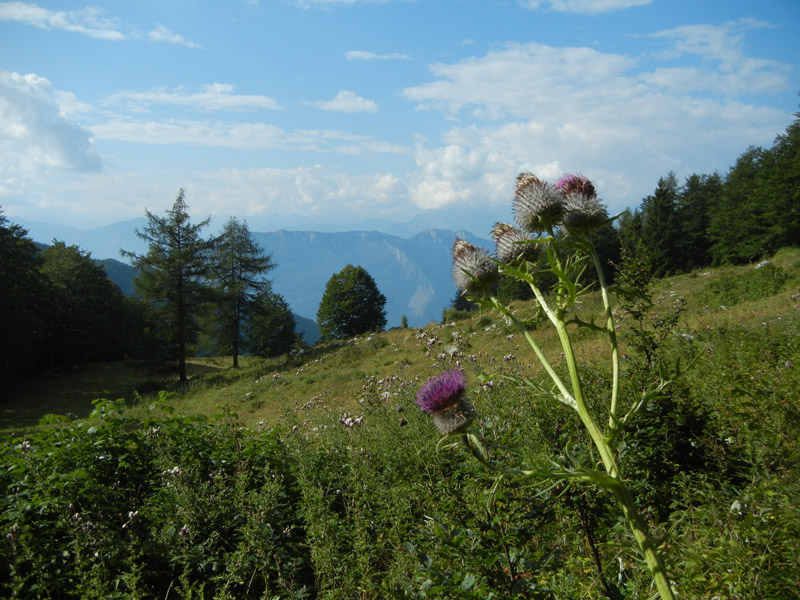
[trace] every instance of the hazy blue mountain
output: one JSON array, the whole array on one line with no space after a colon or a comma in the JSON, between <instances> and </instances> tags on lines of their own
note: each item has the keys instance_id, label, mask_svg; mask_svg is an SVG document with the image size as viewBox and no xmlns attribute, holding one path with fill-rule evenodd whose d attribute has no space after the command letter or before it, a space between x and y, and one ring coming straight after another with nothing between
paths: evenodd
<instances>
[{"instance_id":1,"label":"hazy blue mountain","mask_svg":"<svg viewBox=\"0 0 800 600\"><path fill-rule=\"evenodd\" d=\"M397 326L405 314L411 326L421 326L441 318L442 310L450 303L456 291L451 278L451 249L456 236L487 248L492 247L490 242L464 231L456 232L446 228L430 229L407 236L375 231L322 232L318 231L276 231L265 233L253 232L253 237L273 258L277 266L270 274L274 290L284 297L296 315L315 321L317 309L329 277L349 264L365 268L372 276L387 299L387 327ZM56 226L31 221L13 220L27 229L32 239L46 243L56 239L78 246L103 263L111 279L118 283L125 293L132 293L132 275L119 255L120 248L140 253L146 252L146 244L135 235L135 228L141 230L148 223L142 218L88 230ZM426 212L426 220L445 216ZM404 230L413 224L395 224L398 230ZM215 231L212 224L205 234L210 235ZM371 222L361 223L386 226L390 224ZM315 334L308 330L307 340Z\"/></svg>"},{"instance_id":2,"label":"hazy blue mountain","mask_svg":"<svg viewBox=\"0 0 800 600\"><path fill-rule=\"evenodd\" d=\"M469 233L440 230L430 230L405 238L374 232L341 232L337 233L280 231L267 233L253 233L253 237L273 258L278 266L270 273L274 290L282 295L296 313L314 319L326 284L330 277L348 264L365 268L375 280L379 289L386 296L387 327L399 326L402 315L407 316L410 326L421 326L440 319L442 311L457 293L451 278L451 251L454 240L457 236L489 249L491 243Z\"/></svg>"},{"instance_id":3,"label":"hazy blue mountain","mask_svg":"<svg viewBox=\"0 0 800 600\"><path fill-rule=\"evenodd\" d=\"M120 249L142 253L146 252L147 247L145 242L137 237L135 232L137 228L141 231L147 224L147 220L144 217L115 223L102 227L84 230L66 226L54 225L42 222L15 218L8 219L28 230L28 237L36 241L51 245L53 240L62 241L68 245L78 245L81 249L91 252L93 258L101 260L106 259L121 260Z\"/></svg>"}]
</instances>

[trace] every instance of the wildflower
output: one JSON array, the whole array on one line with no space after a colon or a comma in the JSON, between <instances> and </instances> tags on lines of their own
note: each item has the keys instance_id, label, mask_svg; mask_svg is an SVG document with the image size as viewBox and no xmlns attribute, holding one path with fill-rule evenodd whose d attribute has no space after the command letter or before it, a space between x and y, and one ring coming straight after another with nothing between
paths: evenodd
<instances>
[{"instance_id":1,"label":"wildflower","mask_svg":"<svg viewBox=\"0 0 800 600\"><path fill-rule=\"evenodd\" d=\"M546 231L556 225L564 212L562 197L556 188L549 184L540 180L534 175L530 173L519 173L512 208L515 221L520 228L528 232L541 233Z\"/></svg>"},{"instance_id":2,"label":"wildflower","mask_svg":"<svg viewBox=\"0 0 800 600\"><path fill-rule=\"evenodd\" d=\"M535 261L538 248L531 238L524 232L506 223L496 223L491 232L492 237L496 244L496 254L499 260L505 263L512 263L518 261Z\"/></svg>"},{"instance_id":3,"label":"wildflower","mask_svg":"<svg viewBox=\"0 0 800 600\"><path fill-rule=\"evenodd\" d=\"M567 229L576 232L588 232L602 225L608 218L606 210L598 200L594 186L587 178L579 175L568 175L556 183L556 188L563 196L563 204L564 208L563 223Z\"/></svg>"},{"instance_id":4,"label":"wildflower","mask_svg":"<svg viewBox=\"0 0 800 600\"><path fill-rule=\"evenodd\" d=\"M417 391L417 403L421 409L431 415L438 430L443 434L455 433L464 429L475 417L475 411L473 405L465 396L465 385L463 373L455 369L451 369L430 379Z\"/></svg>"},{"instance_id":5,"label":"wildflower","mask_svg":"<svg viewBox=\"0 0 800 600\"><path fill-rule=\"evenodd\" d=\"M479 292L483 286L493 283L498 277L497 264L489 258L488 253L484 250L476 247L472 244L456 237L453 249L453 278L457 288L461 292Z\"/></svg>"}]
</instances>

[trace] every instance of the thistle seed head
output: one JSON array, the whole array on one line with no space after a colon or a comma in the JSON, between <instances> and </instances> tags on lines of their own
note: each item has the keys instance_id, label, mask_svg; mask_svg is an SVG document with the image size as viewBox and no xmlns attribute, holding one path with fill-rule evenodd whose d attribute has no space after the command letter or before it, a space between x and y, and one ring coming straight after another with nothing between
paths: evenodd
<instances>
[{"instance_id":1,"label":"thistle seed head","mask_svg":"<svg viewBox=\"0 0 800 600\"><path fill-rule=\"evenodd\" d=\"M512 209L515 221L520 228L527 232L543 233L557 224L564 211L561 195L555 187L538 179L534 174L522 172L518 175L514 198L512 202Z\"/></svg>"},{"instance_id":2,"label":"thistle seed head","mask_svg":"<svg viewBox=\"0 0 800 600\"><path fill-rule=\"evenodd\" d=\"M496 223L491 232L492 237L496 244L496 255L500 261L510 264L519 261L535 261L538 252L538 248L529 235L517 228L505 223Z\"/></svg>"},{"instance_id":3,"label":"thistle seed head","mask_svg":"<svg viewBox=\"0 0 800 600\"><path fill-rule=\"evenodd\" d=\"M480 291L483 286L493 283L499 277L496 263L489 258L488 254L485 250L476 247L472 244L456 237L453 249L453 277L455 285L460 292L473 292Z\"/></svg>"}]
</instances>

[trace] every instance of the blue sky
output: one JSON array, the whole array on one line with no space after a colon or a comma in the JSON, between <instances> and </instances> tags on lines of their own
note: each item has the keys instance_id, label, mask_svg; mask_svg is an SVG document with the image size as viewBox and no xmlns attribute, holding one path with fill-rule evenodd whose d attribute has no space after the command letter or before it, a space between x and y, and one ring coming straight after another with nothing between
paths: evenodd
<instances>
[{"instance_id":1,"label":"blue sky","mask_svg":"<svg viewBox=\"0 0 800 600\"><path fill-rule=\"evenodd\" d=\"M515 177L523 169L550 180L575 171L592 178L612 213L638 205L663 175L673 170L681 180L692 173L725 172L750 145L768 146L796 117L800 88L800 4L795 0L740 1L628 0L122 0L88 3L65 0L54 2L0 2L0 204L5 216L89 228L168 210L181 186L197 221L210 215L217 228L231 215L246 219L254 231L321 224L346 227L369 218L403 222L421 213L436 215L453 229L465 228L485 236L494 219L507 218Z\"/></svg>"}]
</instances>

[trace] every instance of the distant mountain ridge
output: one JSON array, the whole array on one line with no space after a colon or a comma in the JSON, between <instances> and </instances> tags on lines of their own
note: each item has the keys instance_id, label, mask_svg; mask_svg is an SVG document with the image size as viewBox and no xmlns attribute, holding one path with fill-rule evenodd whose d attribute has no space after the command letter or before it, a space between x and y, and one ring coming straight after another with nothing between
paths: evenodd
<instances>
[{"instance_id":1,"label":"distant mountain ridge","mask_svg":"<svg viewBox=\"0 0 800 600\"><path fill-rule=\"evenodd\" d=\"M457 293L451 278L451 249L456 236L489 249L491 242L465 231L452 231L444 229L429 229L407 237L374 231L325 232L315 231L295 231L251 232L253 237L273 259L277 266L270 274L274 290L284 297L296 315L313 321L326 284L330 277L348 264L363 267L373 276L381 292L386 296L387 327L399 326L402 317L406 315L410 326L421 326L440 319L443 310ZM132 293L133 270L119 259L119 247L138 253L146 252L146 244L134 234L136 228L142 229L147 223L143 218L118 223L95 229L83 230L31 222L20 222L34 240L48 243L55 239L77 245L103 264L110 278L116 282L126 294Z\"/></svg>"}]
</instances>

